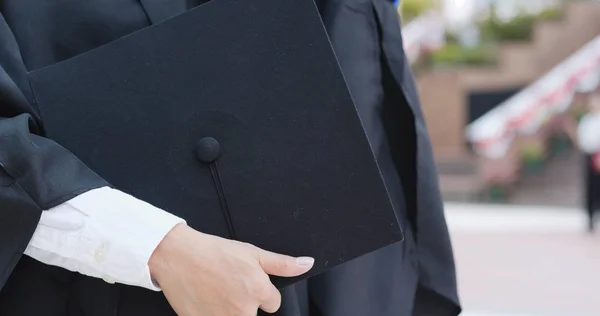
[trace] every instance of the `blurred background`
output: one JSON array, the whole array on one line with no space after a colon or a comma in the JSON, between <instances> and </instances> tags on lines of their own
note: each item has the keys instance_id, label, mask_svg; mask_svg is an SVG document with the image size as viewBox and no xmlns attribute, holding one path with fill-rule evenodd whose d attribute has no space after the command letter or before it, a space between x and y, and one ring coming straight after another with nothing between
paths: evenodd
<instances>
[{"instance_id":1,"label":"blurred background","mask_svg":"<svg viewBox=\"0 0 600 316\"><path fill-rule=\"evenodd\" d=\"M590 172L566 122L579 120L585 114L592 94L598 92L600 69L600 0L402 0L396 5L403 24L404 45L415 75L439 170L440 184L446 203L447 218L454 245L460 292L466 316L575 316L600 315L600 233L590 233L585 204L585 176Z\"/></svg>"}]
</instances>

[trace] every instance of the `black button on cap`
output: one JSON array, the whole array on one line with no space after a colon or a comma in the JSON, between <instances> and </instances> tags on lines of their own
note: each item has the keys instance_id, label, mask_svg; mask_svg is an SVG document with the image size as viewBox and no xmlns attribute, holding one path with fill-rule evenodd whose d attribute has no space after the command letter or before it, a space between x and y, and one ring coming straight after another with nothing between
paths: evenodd
<instances>
[{"instance_id":1,"label":"black button on cap","mask_svg":"<svg viewBox=\"0 0 600 316\"><path fill-rule=\"evenodd\" d=\"M206 137L201 139L197 144L196 151L197 158L201 161L205 163L210 163L218 159L221 153L220 143L215 139L211 137Z\"/></svg>"}]
</instances>

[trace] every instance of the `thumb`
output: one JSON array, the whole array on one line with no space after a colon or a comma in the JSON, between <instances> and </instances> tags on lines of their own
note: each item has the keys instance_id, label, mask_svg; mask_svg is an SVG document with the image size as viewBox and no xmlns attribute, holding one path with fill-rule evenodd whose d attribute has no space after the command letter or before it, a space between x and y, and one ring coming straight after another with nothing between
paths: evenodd
<instances>
[{"instance_id":1,"label":"thumb","mask_svg":"<svg viewBox=\"0 0 600 316\"><path fill-rule=\"evenodd\" d=\"M297 258L265 251L261 251L258 255L259 262L264 272L270 275L284 277L293 277L301 275L309 271L314 266L314 259L309 257L299 257Z\"/></svg>"}]
</instances>

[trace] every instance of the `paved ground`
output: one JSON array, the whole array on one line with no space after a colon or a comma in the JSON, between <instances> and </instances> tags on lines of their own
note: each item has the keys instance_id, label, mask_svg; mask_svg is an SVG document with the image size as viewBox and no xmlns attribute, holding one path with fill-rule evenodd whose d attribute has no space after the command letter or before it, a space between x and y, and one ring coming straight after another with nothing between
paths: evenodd
<instances>
[{"instance_id":1,"label":"paved ground","mask_svg":"<svg viewBox=\"0 0 600 316\"><path fill-rule=\"evenodd\" d=\"M560 208L448 204L447 217L454 245L461 297L465 308L464 316L600 316L600 233L594 236L584 233L585 219L583 212L575 209L564 209Z\"/></svg>"}]
</instances>

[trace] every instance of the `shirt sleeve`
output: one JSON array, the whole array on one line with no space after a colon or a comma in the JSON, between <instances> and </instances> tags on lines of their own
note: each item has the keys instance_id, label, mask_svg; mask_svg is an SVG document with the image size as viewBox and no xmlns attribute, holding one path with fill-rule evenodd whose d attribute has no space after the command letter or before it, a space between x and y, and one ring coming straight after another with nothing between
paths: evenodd
<instances>
[{"instance_id":1,"label":"shirt sleeve","mask_svg":"<svg viewBox=\"0 0 600 316\"><path fill-rule=\"evenodd\" d=\"M60 267L92 277L100 278L109 283L120 283L160 291L159 287L153 282L149 269L148 262L154 250L170 230L179 223L186 223L182 219L123 192L107 187L103 187L89 191L44 212L29 244L24 254L46 264Z\"/></svg>"},{"instance_id":2,"label":"shirt sleeve","mask_svg":"<svg viewBox=\"0 0 600 316\"><path fill-rule=\"evenodd\" d=\"M600 152L600 114L591 115L587 114L581 121L578 127L578 134L579 144L582 151L589 154L592 154Z\"/></svg>"}]
</instances>

